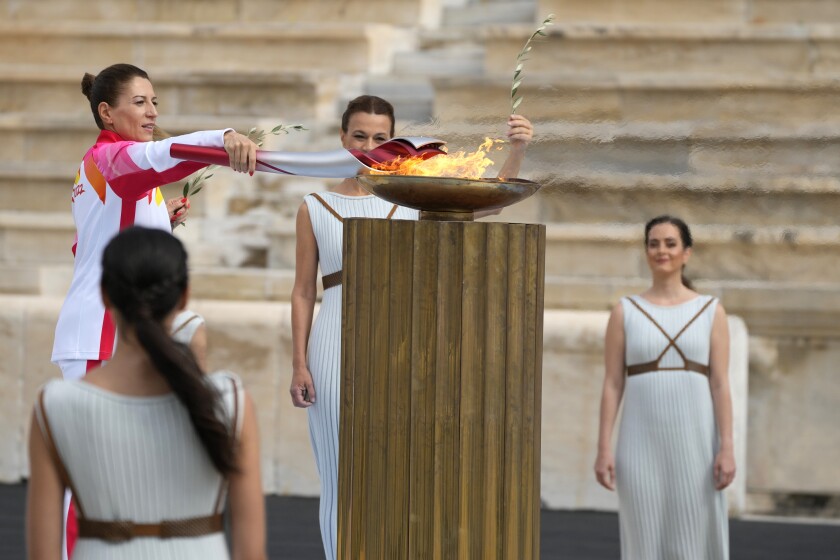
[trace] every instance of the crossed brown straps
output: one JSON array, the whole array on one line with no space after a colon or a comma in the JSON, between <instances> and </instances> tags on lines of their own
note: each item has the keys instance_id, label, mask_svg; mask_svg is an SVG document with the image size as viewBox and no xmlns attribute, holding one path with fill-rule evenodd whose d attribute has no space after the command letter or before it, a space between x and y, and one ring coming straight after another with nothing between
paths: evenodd
<instances>
[{"instance_id":1,"label":"crossed brown straps","mask_svg":"<svg viewBox=\"0 0 840 560\"><path fill-rule=\"evenodd\" d=\"M342 270L339 270L323 276L322 279L323 289L326 290L337 286L341 286L342 282ZM343 223L343 217L334 210L321 196L316 193L312 193L313 197L320 202L323 207L327 210L336 218ZM391 219L398 208L398 205L394 204L385 219Z\"/></svg>"},{"instance_id":2,"label":"crossed brown straps","mask_svg":"<svg viewBox=\"0 0 840 560\"><path fill-rule=\"evenodd\" d=\"M668 340L669 344L654 361L627 366L626 371L628 376L656 371L671 370L684 370L693 371L707 376L711 373L709 366L692 361L688 359L676 343L677 339L681 336L696 319L702 315L715 298L710 298L703 306L685 325L673 338L656 322L650 314L646 311L632 298L627 298L634 306L658 328ZM684 367L663 367L658 364L667 352L672 346L684 361Z\"/></svg>"}]
</instances>

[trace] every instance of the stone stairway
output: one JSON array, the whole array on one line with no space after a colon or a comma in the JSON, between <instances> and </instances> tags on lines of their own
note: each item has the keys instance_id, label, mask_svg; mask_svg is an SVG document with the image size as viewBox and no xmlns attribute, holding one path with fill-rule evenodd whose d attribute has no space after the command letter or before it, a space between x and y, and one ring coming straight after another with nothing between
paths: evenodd
<instances>
[{"instance_id":1,"label":"stone stairway","mask_svg":"<svg viewBox=\"0 0 840 560\"><path fill-rule=\"evenodd\" d=\"M424 20L424 3L418 0L399 0L398 6L391 0L284 0L280 2L273 0L179 0L175 2L136 0L114 0L107 2L92 2L88 0L52 0L46 1L4 0L0 5L0 13L6 21L32 22L36 21L117 22L122 26L129 21L162 22L243 23L266 22L277 22L310 24L322 22L367 23L374 21L379 23L398 25L413 25Z\"/></svg>"},{"instance_id":2,"label":"stone stairway","mask_svg":"<svg viewBox=\"0 0 840 560\"><path fill-rule=\"evenodd\" d=\"M61 0L47 13L36 3L5 2L6 21L0 25L1 96L0 199L6 208L30 212L26 225L6 218L0 226L14 232L44 230L49 238L68 235L64 182L95 133L77 86L79 75L121 54L148 66L162 102L160 123L173 133L223 126L244 128L302 121L310 131L271 141L270 147L325 150L335 146L337 108L360 91L378 93L396 102L401 133L440 135L455 148L472 148L486 135L500 134L509 105L510 69L537 20L554 11L556 23L526 62L522 111L537 123L537 141L530 149L524 173L546 185L536 198L505 211L499 219L549 223L549 249L559 260L547 264L548 275L568 276L570 255L591 255L584 266L577 265L582 285L594 276L623 277L635 282L647 275L638 261L624 271L611 256L634 247L634 233L649 216L665 210L685 217L715 251L697 248L697 277L714 282L760 280L771 282L830 282L836 268L813 261L839 262L840 242L833 228L840 192L837 176L840 145L832 105L840 83L832 49L840 45L840 14L824 1L795 0L796 9L772 0L720 0L672 3L607 1L535 2L455 0L443 3L436 25L411 25L430 11L424 2L407 2L377 14L377 22L357 25L359 2L285 2L282 11L272 2L218 2L197 22L201 3L185 2L165 17L156 5L145 11L135 0L123 0L107 7L78 0ZM302 195L328 183L268 175L246 182L224 171L196 202L187 237L202 266L254 264L283 269L293 266L294 233L291 219ZM56 242L43 242L44 262L69 264L71 258ZM134 11L144 14L137 23L112 24ZM808 265L795 270L783 263L801 257ZM800 15L821 13L817 25ZM238 246L226 252L217 249L222 242ZM313 6L320 6L322 17L313 17Z\"/></svg>"},{"instance_id":3,"label":"stone stairway","mask_svg":"<svg viewBox=\"0 0 840 560\"><path fill-rule=\"evenodd\" d=\"M342 95L348 99L364 91L367 73L382 73L390 67L394 51L411 46L412 26L423 19L420 0L401 1L398 9L383 1L225 1L168 3L121 0L109 4L79 0L20 2L9 0L0 4L0 131L6 139L0 148L0 200L3 212L27 212L25 222L5 216L0 221L0 238L10 240L25 235L37 240L37 250L27 261L32 268L39 258L46 263L71 263L72 225L66 191L80 157L97 135L87 104L78 90L81 75L120 60L134 63L149 70L161 102L159 124L170 133L232 126L243 132L253 127L267 130L278 124L302 123L309 131L288 137L268 137L266 148L307 151L337 148L337 122ZM324 189L324 181L265 176L246 181L223 168L193 204L188 233L182 233L197 264L211 266L265 264L266 231L273 221L291 219L303 193ZM0 257L0 268L13 263L16 278L32 278L33 270L20 270L20 253L11 248ZM178 184L164 189L173 197L181 190ZM8 281L3 284L20 286L22 282Z\"/></svg>"},{"instance_id":4,"label":"stone stairway","mask_svg":"<svg viewBox=\"0 0 840 560\"><path fill-rule=\"evenodd\" d=\"M645 266L616 265L615 256L633 247L645 219L666 211L682 216L699 231L694 266L700 277L712 282L740 281L797 282L804 290L810 282L838 286L838 268L808 265L810 258L835 262L840 253L840 241L834 228L840 203L837 178L838 139L832 102L838 86L837 48L840 44L840 7L815 0L787 2L737 0L698 2L541 1L536 4L536 20L553 11L556 23L528 57L521 91L525 98L520 110L537 122L538 140L529 151L527 172L545 185L528 217L550 224L549 245L561 255L578 255L555 268L586 272L582 276L645 278ZM470 144L483 136L494 116L509 111L510 74L515 56L536 25L532 23L446 26L421 32L420 44L455 53L464 43L483 45L484 68L480 75L431 76L435 91L435 115L447 130ZM557 272L547 263L547 274Z\"/></svg>"},{"instance_id":5,"label":"stone stairway","mask_svg":"<svg viewBox=\"0 0 840 560\"><path fill-rule=\"evenodd\" d=\"M522 174L545 185L540 194L503 212L496 220L547 223L546 308L589 311L608 309L622 295L643 290L649 282L640 240L644 221L663 211L683 216L694 228L697 249L687 271L701 290L721 297L729 312L743 317L751 334L750 425L748 456L773 459L749 464L746 475L755 491L840 492L835 475L823 469L813 473L814 456L831 465L840 458L824 454L840 447L832 422L809 422L811 418L836 418L836 391L827 373L840 357L840 162L840 117L834 108L840 88L840 4L834 0L459 0L109 0L0 1L0 229L0 293L61 298L72 274L69 186L79 159L97 133L78 85L82 74L122 60L148 69L161 101L160 125L174 133L225 126L270 128L279 123L306 125L307 132L268 139L267 148L307 150L336 149L340 109L348 99L365 92L382 95L396 103L399 134L429 134L446 139L451 147L473 149L484 136L502 135L515 57L540 20L554 12L556 23L525 64L522 112L535 121L537 133ZM242 178L222 169L194 201L188 226L175 232L191 250L192 295L201 300L286 301L293 281L295 212L304 194L324 188L330 181L268 175ZM823 398L792 400L780 388L794 382ZM789 420L785 430L760 431L769 410ZM796 451L789 453L792 430L796 430ZM181 185L166 187L173 197Z\"/></svg>"}]
</instances>

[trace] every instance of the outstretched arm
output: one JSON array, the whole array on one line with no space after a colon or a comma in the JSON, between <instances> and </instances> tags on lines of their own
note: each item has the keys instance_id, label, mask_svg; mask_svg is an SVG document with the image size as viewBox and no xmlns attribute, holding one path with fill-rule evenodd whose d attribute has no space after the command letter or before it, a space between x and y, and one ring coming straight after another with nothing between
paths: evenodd
<instances>
[{"instance_id":1,"label":"outstretched arm","mask_svg":"<svg viewBox=\"0 0 840 560\"><path fill-rule=\"evenodd\" d=\"M93 161L104 178L120 197L139 196L157 186L177 181L206 166L207 164L181 160L170 156L170 148L173 143L182 143L203 146L224 147L230 159L229 166L236 171L253 173L256 165L256 144L245 136L230 129L211 131L202 131L151 142L141 142L121 141L97 146L92 153Z\"/></svg>"}]
</instances>

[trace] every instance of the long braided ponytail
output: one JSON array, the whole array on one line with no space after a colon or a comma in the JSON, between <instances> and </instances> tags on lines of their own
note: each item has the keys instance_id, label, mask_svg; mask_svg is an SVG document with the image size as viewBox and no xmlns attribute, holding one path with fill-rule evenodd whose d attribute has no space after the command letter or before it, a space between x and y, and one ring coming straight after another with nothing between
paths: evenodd
<instances>
[{"instance_id":1,"label":"long braided ponytail","mask_svg":"<svg viewBox=\"0 0 840 560\"><path fill-rule=\"evenodd\" d=\"M173 340L162 324L163 319L174 310L186 290L188 282L186 250L178 239L165 231L136 227L123 230L109 243L103 254L101 286L111 302L135 332L138 341L148 354L155 367L164 377L180 401L187 409L191 422L216 469L225 476L236 471L234 435L222 420L220 395L208 382L188 347Z\"/></svg>"}]
</instances>

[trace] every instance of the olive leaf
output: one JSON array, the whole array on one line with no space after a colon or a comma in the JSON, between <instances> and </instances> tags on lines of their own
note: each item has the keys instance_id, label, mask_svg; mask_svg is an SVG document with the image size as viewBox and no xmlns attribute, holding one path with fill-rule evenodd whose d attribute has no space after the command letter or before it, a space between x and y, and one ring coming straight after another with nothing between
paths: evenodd
<instances>
[{"instance_id":1,"label":"olive leaf","mask_svg":"<svg viewBox=\"0 0 840 560\"><path fill-rule=\"evenodd\" d=\"M524 66L524 62L527 60L526 55L532 51L532 47L531 43L538 37L546 37L547 35L544 31L546 27L553 24L554 14L550 14L543 21L539 28L529 37L520 53L516 56L517 64L514 72L511 90L511 100L512 114L514 114L523 100L523 96L516 96L523 79L521 76Z\"/></svg>"}]
</instances>

